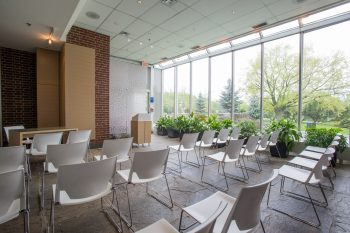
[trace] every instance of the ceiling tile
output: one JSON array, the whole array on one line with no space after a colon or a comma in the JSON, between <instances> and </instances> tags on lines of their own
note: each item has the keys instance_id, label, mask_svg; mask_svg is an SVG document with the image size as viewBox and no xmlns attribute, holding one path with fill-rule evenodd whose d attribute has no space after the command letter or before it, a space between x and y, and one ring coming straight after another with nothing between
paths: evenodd
<instances>
[{"instance_id":1,"label":"ceiling tile","mask_svg":"<svg viewBox=\"0 0 350 233\"><path fill-rule=\"evenodd\" d=\"M83 28L88 30L95 31L96 29L96 27L95 26L91 26L80 22L78 21L77 20L74 24L75 26Z\"/></svg>"},{"instance_id":2,"label":"ceiling tile","mask_svg":"<svg viewBox=\"0 0 350 233\"><path fill-rule=\"evenodd\" d=\"M148 31L155 27L154 26L145 22L141 20L137 20L135 21L127 27L125 29L126 32L130 33L130 35L137 37L138 37L144 34Z\"/></svg>"},{"instance_id":3,"label":"ceiling tile","mask_svg":"<svg viewBox=\"0 0 350 233\"><path fill-rule=\"evenodd\" d=\"M191 8L192 8L201 14L207 16L217 11L217 10L225 8L227 6L238 0L214 0L216 1L210 0L201 0L193 5Z\"/></svg>"},{"instance_id":4,"label":"ceiling tile","mask_svg":"<svg viewBox=\"0 0 350 233\"><path fill-rule=\"evenodd\" d=\"M136 52L145 48L146 46L147 48L147 45L143 43L141 44L143 45L140 45L140 41L134 40L132 41L129 43L127 43L129 44L122 49L124 49L131 52Z\"/></svg>"},{"instance_id":5,"label":"ceiling tile","mask_svg":"<svg viewBox=\"0 0 350 233\"><path fill-rule=\"evenodd\" d=\"M120 57L126 57L131 54L131 52L123 49L119 49L121 50L116 50L111 52L112 57L113 56Z\"/></svg>"},{"instance_id":6,"label":"ceiling tile","mask_svg":"<svg viewBox=\"0 0 350 233\"><path fill-rule=\"evenodd\" d=\"M269 5L268 4L268 8L272 13L274 15L280 15L284 13L287 13L291 11L299 8L303 11L305 11L304 8L311 3L319 1L320 0L309 0L298 4L297 1L283 1L281 0Z\"/></svg>"},{"instance_id":7,"label":"ceiling tile","mask_svg":"<svg viewBox=\"0 0 350 233\"><path fill-rule=\"evenodd\" d=\"M272 4L273 3L278 1L280 0L262 0L262 2L266 5Z\"/></svg>"},{"instance_id":8,"label":"ceiling tile","mask_svg":"<svg viewBox=\"0 0 350 233\"><path fill-rule=\"evenodd\" d=\"M94 1L87 1L85 5L81 11L77 19L77 21L90 26L93 27L97 28L106 18L113 10L112 8L106 6L101 4ZM100 17L99 19L92 19L87 16L86 15L87 12L93 12L97 13Z\"/></svg>"},{"instance_id":9,"label":"ceiling tile","mask_svg":"<svg viewBox=\"0 0 350 233\"><path fill-rule=\"evenodd\" d=\"M154 6L148 10L145 14L143 14L140 18L145 21L151 23L155 25L158 25L162 23L176 14L179 11L174 10L174 9L163 4L159 2Z\"/></svg>"},{"instance_id":10,"label":"ceiling tile","mask_svg":"<svg viewBox=\"0 0 350 233\"><path fill-rule=\"evenodd\" d=\"M121 32L123 30L130 24L137 19L124 13L116 10L113 11L113 12L101 26L102 29L109 31L114 32L117 34Z\"/></svg>"},{"instance_id":11,"label":"ceiling tile","mask_svg":"<svg viewBox=\"0 0 350 233\"><path fill-rule=\"evenodd\" d=\"M216 28L217 26L215 24L205 18L187 27L176 32L175 34L179 35L185 38L189 38L202 32L207 31L213 28Z\"/></svg>"},{"instance_id":12,"label":"ceiling tile","mask_svg":"<svg viewBox=\"0 0 350 233\"><path fill-rule=\"evenodd\" d=\"M110 7L114 8L123 0L95 0L95 1Z\"/></svg>"},{"instance_id":13,"label":"ceiling tile","mask_svg":"<svg viewBox=\"0 0 350 233\"><path fill-rule=\"evenodd\" d=\"M153 29L137 39L144 42L153 43L160 40L160 39L164 38L170 34L170 33L160 28L156 27L157 28L153 28Z\"/></svg>"},{"instance_id":14,"label":"ceiling tile","mask_svg":"<svg viewBox=\"0 0 350 233\"><path fill-rule=\"evenodd\" d=\"M224 23L234 20L258 9L264 7L264 6L260 0L241 0L225 7L225 8L218 11L207 17L211 20L219 25L221 25ZM233 15L233 11L235 12Z\"/></svg>"},{"instance_id":15,"label":"ceiling tile","mask_svg":"<svg viewBox=\"0 0 350 233\"><path fill-rule=\"evenodd\" d=\"M117 9L124 12L125 13L131 15L135 17L138 17L145 12L156 3L159 1L157 0L143 0L141 5L135 0L125 0L120 4L118 5Z\"/></svg>"},{"instance_id":16,"label":"ceiling tile","mask_svg":"<svg viewBox=\"0 0 350 233\"><path fill-rule=\"evenodd\" d=\"M125 46L129 43L132 41L129 41L128 43L128 38L122 35L118 35L112 39L110 43L110 46L116 48L121 48Z\"/></svg>"},{"instance_id":17,"label":"ceiling tile","mask_svg":"<svg viewBox=\"0 0 350 233\"><path fill-rule=\"evenodd\" d=\"M106 35L110 36L111 38L117 35L116 34L115 32L110 32L112 31L105 30L101 28L100 28L96 30L96 32Z\"/></svg>"},{"instance_id":18,"label":"ceiling tile","mask_svg":"<svg viewBox=\"0 0 350 233\"><path fill-rule=\"evenodd\" d=\"M160 27L171 32L175 32L197 21L202 18L204 17L190 8L188 8L177 15L170 19L164 23L160 25Z\"/></svg>"},{"instance_id":19,"label":"ceiling tile","mask_svg":"<svg viewBox=\"0 0 350 233\"><path fill-rule=\"evenodd\" d=\"M175 46L175 44L180 42L181 43L184 39L184 38L174 34L170 34L170 35L163 39L157 42L157 45L163 48L167 48L173 46Z\"/></svg>"},{"instance_id":20,"label":"ceiling tile","mask_svg":"<svg viewBox=\"0 0 350 233\"><path fill-rule=\"evenodd\" d=\"M202 46L207 44L201 44L207 40L214 38L218 38L222 37L222 36L227 34L224 30L218 27L213 29L199 34L189 39L198 45L200 45Z\"/></svg>"},{"instance_id":21,"label":"ceiling tile","mask_svg":"<svg viewBox=\"0 0 350 233\"><path fill-rule=\"evenodd\" d=\"M178 0L181 2L187 5L187 6L191 6L200 0Z\"/></svg>"}]
</instances>

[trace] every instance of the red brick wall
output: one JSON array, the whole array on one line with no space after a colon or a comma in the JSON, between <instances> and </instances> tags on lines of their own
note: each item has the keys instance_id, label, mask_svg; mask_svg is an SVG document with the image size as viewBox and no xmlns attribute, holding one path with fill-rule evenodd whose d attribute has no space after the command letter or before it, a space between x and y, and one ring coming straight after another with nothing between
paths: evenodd
<instances>
[{"instance_id":1,"label":"red brick wall","mask_svg":"<svg viewBox=\"0 0 350 233\"><path fill-rule=\"evenodd\" d=\"M23 51L7 48L0 48L1 74L1 93L2 115L2 122L3 126L7 126L23 124L27 128L32 128L37 127L37 117L36 84L36 54L34 53Z\"/></svg>"},{"instance_id":2,"label":"red brick wall","mask_svg":"<svg viewBox=\"0 0 350 233\"><path fill-rule=\"evenodd\" d=\"M109 75L110 53L110 37L108 36L91 31L74 26L73 26L67 36L66 42L69 43L91 48L95 49L95 65L96 69L95 76L96 87L95 94L96 131L96 140L102 140L108 138L109 134Z\"/></svg>"}]
</instances>

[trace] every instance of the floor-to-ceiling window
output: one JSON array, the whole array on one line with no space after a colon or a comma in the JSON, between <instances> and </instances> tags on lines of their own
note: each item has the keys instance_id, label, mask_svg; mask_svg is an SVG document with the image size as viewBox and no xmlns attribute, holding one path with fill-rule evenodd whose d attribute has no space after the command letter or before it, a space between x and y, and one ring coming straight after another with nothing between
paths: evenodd
<instances>
[{"instance_id":1,"label":"floor-to-ceiling window","mask_svg":"<svg viewBox=\"0 0 350 233\"><path fill-rule=\"evenodd\" d=\"M208 113L208 64L209 66L208 58L204 58L204 59L197 60L192 62L192 105L193 111L194 113L207 115Z\"/></svg>"},{"instance_id":2,"label":"floor-to-ceiling window","mask_svg":"<svg viewBox=\"0 0 350 233\"><path fill-rule=\"evenodd\" d=\"M163 113L171 115L172 114L174 114L175 98L175 77L174 68L171 68L163 70Z\"/></svg>"},{"instance_id":3,"label":"floor-to-ceiling window","mask_svg":"<svg viewBox=\"0 0 350 233\"><path fill-rule=\"evenodd\" d=\"M288 118L294 120L296 124L298 117L298 109L299 87L299 34L272 41L264 44L264 62L263 73L264 77L263 94L264 98L263 101L263 125L268 124L273 119L277 119Z\"/></svg>"},{"instance_id":4,"label":"floor-to-ceiling window","mask_svg":"<svg viewBox=\"0 0 350 233\"><path fill-rule=\"evenodd\" d=\"M177 68L177 94L178 102L177 100L178 108L178 114L188 114L190 111L190 63L185 63L187 64L179 65Z\"/></svg>"},{"instance_id":5,"label":"floor-to-ceiling window","mask_svg":"<svg viewBox=\"0 0 350 233\"><path fill-rule=\"evenodd\" d=\"M258 128L260 124L260 99L261 77L261 45L255 46L240 50L234 52L234 119L236 123L241 121L248 120L252 120L256 122Z\"/></svg>"},{"instance_id":6,"label":"floor-to-ceiling window","mask_svg":"<svg viewBox=\"0 0 350 233\"><path fill-rule=\"evenodd\" d=\"M349 44L350 40L350 34L348 33L350 26L350 21L310 32L304 34L304 61L302 87L302 121L301 130L304 130L307 126L314 125L327 128L332 127L339 127L343 128L343 133L348 134L350 125L350 48Z\"/></svg>"},{"instance_id":7,"label":"floor-to-ceiling window","mask_svg":"<svg viewBox=\"0 0 350 233\"><path fill-rule=\"evenodd\" d=\"M216 56L211 58L211 113L218 114L220 118L224 119L225 118L231 118L232 102L232 53L227 53L222 55Z\"/></svg>"}]
</instances>

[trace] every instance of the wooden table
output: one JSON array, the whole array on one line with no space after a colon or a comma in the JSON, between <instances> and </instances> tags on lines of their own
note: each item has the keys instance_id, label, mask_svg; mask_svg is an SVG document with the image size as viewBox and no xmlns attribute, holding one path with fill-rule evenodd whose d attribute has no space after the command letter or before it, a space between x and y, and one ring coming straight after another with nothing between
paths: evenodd
<instances>
[{"instance_id":1,"label":"wooden table","mask_svg":"<svg viewBox=\"0 0 350 233\"><path fill-rule=\"evenodd\" d=\"M23 138L27 138L32 137L36 134L54 133L61 132L62 132L67 135L64 136L66 137L70 131L76 131L79 129L75 128L55 127L49 127L47 128L40 128L22 129L10 130L9 133L9 146L15 146L22 145Z\"/></svg>"}]
</instances>

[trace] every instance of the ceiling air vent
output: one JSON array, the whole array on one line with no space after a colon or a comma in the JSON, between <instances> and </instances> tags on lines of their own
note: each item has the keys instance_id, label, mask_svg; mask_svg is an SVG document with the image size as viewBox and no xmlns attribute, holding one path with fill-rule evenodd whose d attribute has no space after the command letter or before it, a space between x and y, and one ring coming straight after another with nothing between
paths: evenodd
<instances>
[{"instance_id":1,"label":"ceiling air vent","mask_svg":"<svg viewBox=\"0 0 350 233\"><path fill-rule=\"evenodd\" d=\"M201 46L197 45L190 48L193 50L197 50L201 48Z\"/></svg>"},{"instance_id":2,"label":"ceiling air vent","mask_svg":"<svg viewBox=\"0 0 350 233\"><path fill-rule=\"evenodd\" d=\"M267 22L265 22L252 26L253 29L259 29L267 25Z\"/></svg>"},{"instance_id":3,"label":"ceiling air vent","mask_svg":"<svg viewBox=\"0 0 350 233\"><path fill-rule=\"evenodd\" d=\"M178 0L161 0L161 3L166 4L164 5L170 6L174 5L177 1Z\"/></svg>"}]
</instances>

